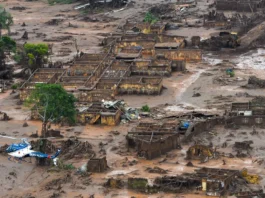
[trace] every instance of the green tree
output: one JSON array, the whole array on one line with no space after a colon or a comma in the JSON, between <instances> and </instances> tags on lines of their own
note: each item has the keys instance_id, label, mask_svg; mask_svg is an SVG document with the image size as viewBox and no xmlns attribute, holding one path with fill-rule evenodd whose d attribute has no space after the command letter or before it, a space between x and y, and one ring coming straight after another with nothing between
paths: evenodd
<instances>
[{"instance_id":1,"label":"green tree","mask_svg":"<svg viewBox=\"0 0 265 198\"><path fill-rule=\"evenodd\" d=\"M145 22L152 24L156 23L158 20L159 19L152 14L153 13L148 12L145 14L144 21Z\"/></svg>"},{"instance_id":2,"label":"green tree","mask_svg":"<svg viewBox=\"0 0 265 198\"><path fill-rule=\"evenodd\" d=\"M14 40L7 36L3 36L1 37L0 38L0 71L6 70L5 69L5 52L9 52L11 51L15 52L16 50L16 42ZM2 76L0 76L0 77L4 77Z\"/></svg>"},{"instance_id":3,"label":"green tree","mask_svg":"<svg viewBox=\"0 0 265 198\"><path fill-rule=\"evenodd\" d=\"M47 130L48 123L58 123L62 121L67 121L71 124L75 123L76 119L76 112L74 104L76 102L76 98L72 94L68 94L61 85L57 84L36 84L35 88L32 92L29 97L25 102L25 105L32 107L32 110L36 111L39 117L42 121L42 125L41 136L45 137Z\"/></svg>"},{"instance_id":4,"label":"green tree","mask_svg":"<svg viewBox=\"0 0 265 198\"><path fill-rule=\"evenodd\" d=\"M10 34L10 27L13 23L13 19L10 13L5 10L5 7L4 9L1 5L0 8L0 38L1 36L1 31L2 29L6 29L8 30L8 34Z\"/></svg>"},{"instance_id":5,"label":"green tree","mask_svg":"<svg viewBox=\"0 0 265 198\"><path fill-rule=\"evenodd\" d=\"M16 43L13 39L8 36L2 36L0 39L0 50L3 51L11 51L15 52L16 50Z\"/></svg>"},{"instance_id":6,"label":"green tree","mask_svg":"<svg viewBox=\"0 0 265 198\"><path fill-rule=\"evenodd\" d=\"M29 65L32 69L36 69L40 67L42 67L45 62L45 56L46 58L49 54L49 48L47 44L42 44L44 43L38 44L25 43L24 48L26 55L28 59L28 63Z\"/></svg>"}]
</instances>

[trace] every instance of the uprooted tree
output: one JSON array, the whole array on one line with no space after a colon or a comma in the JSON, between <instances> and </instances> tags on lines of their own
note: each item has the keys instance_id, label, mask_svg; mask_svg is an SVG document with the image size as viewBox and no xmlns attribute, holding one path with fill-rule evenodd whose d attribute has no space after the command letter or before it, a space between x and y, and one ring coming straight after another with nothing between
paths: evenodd
<instances>
[{"instance_id":1,"label":"uprooted tree","mask_svg":"<svg viewBox=\"0 0 265 198\"><path fill-rule=\"evenodd\" d=\"M30 106L34 112L36 112L38 116L42 121L42 125L41 136L45 138L49 123L55 123L57 124L61 122L67 122L71 124L75 123L76 119L76 112L74 104L76 100L73 95L66 92L61 85L57 84L36 84L35 88L32 92L29 97L25 102L25 106Z\"/></svg>"}]
</instances>

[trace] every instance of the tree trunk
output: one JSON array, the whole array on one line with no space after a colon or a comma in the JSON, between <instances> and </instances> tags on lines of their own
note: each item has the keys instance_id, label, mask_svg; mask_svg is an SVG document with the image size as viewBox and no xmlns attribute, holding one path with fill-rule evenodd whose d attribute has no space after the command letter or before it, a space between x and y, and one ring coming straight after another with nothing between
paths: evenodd
<instances>
[{"instance_id":1,"label":"tree trunk","mask_svg":"<svg viewBox=\"0 0 265 198\"><path fill-rule=\"evenodd\" d=\"M47 139L41 139L37 141L37 150L43 153L47 153L46 152ZM36 161L37 165L42 166L49 165L49 160L46 158L36 158Z\"/></svg>"},{"instance_id":2,"label":"tree trunk","mask_svg":"<svg viewBox=\"0 0 265 198\"><path fill-rule=\"evenodd\" d=\"M0 22L0 38L2 38L2 24Z\"/></svg>"},{"instance_id":3,"label":"tree trunk","mask_svg":"<svg viewBox=\"0 0 265 198\"><path fill-rule=\"evenodd\" d=\"M7 29L8 31L8 36L10 36L11 32L9 25Z\"/></svg>"},{"instance_id":4,"label":"tree trunk","mask_svg":"<svg viewBox=\"0 0 265 198\"><path fill-rule=\"evenodd\" d=\"M46 137L47 129L47 122L45 121L43 121L42 126L41 135L44 139Z\"/></svg>"}]
</instances>

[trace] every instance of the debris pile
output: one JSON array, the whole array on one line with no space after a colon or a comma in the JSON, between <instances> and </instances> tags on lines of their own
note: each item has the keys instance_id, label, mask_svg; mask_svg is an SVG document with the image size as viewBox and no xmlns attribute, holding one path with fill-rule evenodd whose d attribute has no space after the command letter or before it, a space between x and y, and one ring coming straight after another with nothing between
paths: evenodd
<instances>
[{"instance_id":1,"label":"debris pile","mask_svg":"<svg viewBox=\"0 0 265 198\"><path fill-rule=\"evenodd\" d=\"M232 33L228 32L221 32L220 31L219 36L213 36L210 38L203 41L201 41L201 45L200 45L202 49L204 49L214 51L221 50L221 48L235 48L239 46L238 38L237 34Z\"/></svg>"},{"instance_id":2,"label":"debris pile","mask_svg":"<svg viewBox=\"0 0 265 198\"><path fill-rule=\"evenodd\" d=\"M207 146L201 145L194 145L189 148L187 152L187 160L195 159L200 160L202 161L200 162L206 162L210 159L217 157L217 153L211 148Z\"/></svg>"},{"instance_id":3,"label":"debris pile","mask_svg":"<svg viewBox=\"0 0 265 198\"><path fill-rule=\"evenodd\" d=\"M95 156L95 152L92 149L92 147L90 143L86 141L87 142L82 142L76 139L69 139L63 142L62 143L61 149L62 151L60 156L62 156L59 158L67 160L75 158L93 158L91 157Z\"/></svg>"},{"instance_id":4,"label":"debris pile","mask_svg":"<svg viewBox=\"0 0 265 198\"><path fill-rule=\"evenodd\" d=\"M236 156L239 157L247 157L252 149L254 149L249 145L254 143L252 142L254 141L244 141L242 142L235 142L234 147L233 145L233 149L237 152Z\"/></svg>"},{"instance_id":5,"label":"debris pile","mask_svg":"<svg viewBox=\"0 0 265 198\"><path fill-rule=\"evenodd\" d=\"M248 82L249 83L245 86L248 88L265 88L265 80L258 78L255 76L250 76Z\"/></svg>"},{"instance_id":6,"label":"debris pile","mask_svg":"<svg viewBox=\"0 0 265 198\"><path fill-rule=\"evenodd\" d=\"M258 175L254 175L248 174L248 170L244 168L241 173L243 177L248 183L253 184L259 184L260 178Z\"/></svg>"},{"instance_id":7,"label":"debris pile","mask_svg":"<svg viewBox=\"0 0 265 198\"><path fill-rule=\"evenodd\" d=\"M48 25L58 25L63 22L63 19L52 19L48 21L45 23Z\"/></svg>"},{"instance_id":8,"label":"debris pile","mask_svg":"<svg viewBox=\"0 0 265 198\"><path fill-rule=\"evenodd\" d=\"M146 170L147 172L152 173L164 174L168 173L168 170L165 170L159 167L155 166L154 168L148 167Z\"/></svg>"},{"instance_id":9,"label":"debris pile","mask_svg":"<svg viewBox=\"0 0 265 198\"><path fill-rule=\"evenodd\" d=\"M0 121L6 121L10 120L10 117L6 114L8 113L2 112L0 110Z\"/></svg>"},{"instance_id":10,"label":"debris pile","mask_svg":"<svg viewBox=\"0 0 265 198\"><path fill-rule=\"evenodd\" d=\"M124 187L125 183L120 179L113 178L109 178L105 184L104 185L105 187L112 188L120 188Z\"/></svg>"},{"instance_id":11,"label":"debris pile","mask_svg":"<svg viewBox=\"0 0 265 198\"><path fill-rule=\"evenodd\" d=\"M7 155L6 149L10 146L6 144L4 146L0 146L0 154L5 155Z\"/></svg>"},{"instance_id":12,"label":"debris pile","mask_svg":"<svg viewBox=\"0 0 265 198\"><path fill-rule=\"evenodd\" d=\"M61 178L55 179L47 183L45 187L45 190L49 191L50 190L60 190L62 187L62 185L68 183L72 181L72 177L70 173L67 173L66 175Z\"/></svg>"}]
</instances>

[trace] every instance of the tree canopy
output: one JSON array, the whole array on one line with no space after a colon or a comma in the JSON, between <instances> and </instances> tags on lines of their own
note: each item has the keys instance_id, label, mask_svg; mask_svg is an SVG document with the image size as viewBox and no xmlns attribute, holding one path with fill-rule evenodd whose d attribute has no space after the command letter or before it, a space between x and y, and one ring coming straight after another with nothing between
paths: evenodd
<instances>
[{"instance_id":1,"label":"tree canopy","mask_svg":"<svg viewBox=\"0 0 265 198\"><path fill-rule=\"evenodd\" d=\"M1 37L0 38L0 71L5 70L5 52L13 51L14 53L16 50L16 42L14 40L7 36L3 36ZM4 75L8 78L9 78L11 74L9 73L11 72L9 72ZM0 76L3 77L5 76Z\"/></svg>"},{"instance_id":2,"label":"tree canopy","mask_svg":"<svg viewBox=\"0 0 265 198\"><path fill-rule=\"evenodd\" d=\"M2 36L0 40L0 50L3 51L15 51L16 47L16 42L11 38L7 36Z\"/></svg>"},{"instance_id":3,"label":"tree canopy","mask_svg":"<svg viewBox=\"0 0 265 198\"><path fill-rule=\"evenodd\" d=\"M158 20L158 18L154 16L151 12L148 12L145 14L144 21L145 22L152 24L156 23Z\"/></svg>"},{"instance_id":4,"label":"tree canopy","mask_svg":"<svg viewBox=\"0 0 265 198\"><path fill-rule=\"evenodd\" d=\"M25 102L26 106L31 106L36 113L37 113L43 124L42 129L41 135L44 136L47 130L47 123L58 123L62 121L67 121L72 124L76 122L76 112L74 104L76 99L73 95L66 92L61 85L57 84L36 84L35 88L32 92L29 97Z\"/></svg>"},{"instance_id":5,"label":"tree canopy","mask_svg":"<svg viewBox=\"0 0 265 198\"><path fill-rule=\"evenodd\" d=\"M42 66L44 62L44 57L49 55L49 48L47 44L42 43L38 44L27 43L24 45L24 49L28 59L28 65L34 68L38 68Z\"/></svg>"},{"instance_id":6,"label":"tree canopy","mask_svg":"<svg viewBox=\"0 0 265 198\"><path fill-rule=\"evenodd\" d=\"M10 34L10 27L13 23L13 18L10 13L5 10L5 7L4 9L1 5L0 8L0 27L1 25L0 29L7 29Z\"/></svg>"}]
</instances>

